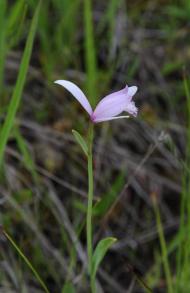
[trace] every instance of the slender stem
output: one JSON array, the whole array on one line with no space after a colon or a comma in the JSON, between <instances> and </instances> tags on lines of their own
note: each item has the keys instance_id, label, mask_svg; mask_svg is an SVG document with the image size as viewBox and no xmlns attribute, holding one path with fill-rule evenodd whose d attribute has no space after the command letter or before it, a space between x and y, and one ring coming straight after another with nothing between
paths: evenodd
<instances>
[{"instance_id":1,"label":"slender stem","mask_svg":"<svg viewBox=\"0 0 190 293\"><path fill-rule=\"evenodd\" d=\"M93 133L93 124L91 124L89 128L89 132L88 151L88 198L87 217L87 241L88 261L88 269L91 281L91 289L93 293L95 292L95 280L93 280L92 275L92 255L93 251L92 244L92 216L93 196L93 160L92 153Z\"/></svg>"}]
</instances>

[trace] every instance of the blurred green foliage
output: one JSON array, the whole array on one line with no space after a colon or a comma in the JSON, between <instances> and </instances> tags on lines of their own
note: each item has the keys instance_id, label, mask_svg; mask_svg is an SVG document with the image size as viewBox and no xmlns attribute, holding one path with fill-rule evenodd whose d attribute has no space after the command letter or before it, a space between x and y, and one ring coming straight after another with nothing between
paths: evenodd
<instances>
[{"instance_id":1,"label":"blurred green foliage","mask_svg":"<svg viewBox=\"0 0 190 293\"><path fill-rule=\"evenodd\" d=\"M1 192L3 196L0 220L43 278L51 292L76 292L77 288L88 290L88 281L85 273L83 257L85 242L84 233L86 206L86 176L84 164L85 158L73 143L68 133L75 126L80 133L86 134L85 119L74 101L67 99L61 107L63 91L53 88L53 81L58 78L70 79L77 83L89 97L91 103L95 105L100 97L116 87L120 88L125 83L137 83L140 87L139 98L141 120L126 143L125 139L131 132L119 126L107 131L105 127L97 127L97 135L107 142L107 149L101 160L109 154L110 139L105 133L113 134L113 140L116 146L120 143L122 148L123 160L118 159L120 166L119 170L111 169L115 158L109 157L109 168L103 166L98 170L103 173L97 179L94 208L95 231L116 200L126 182L126 175L122 165L128 148L133 150L135 155L128 158L134 165L143 152L143 142L132 143L134 138L142 132L148 142L152 129L157 133L161 129L180 128L178 134L182 139L177 143L171 138L171 146L167 147L162 160L168 157L177 158L180 168L165 180L182 177L182 188L178 201L181 205L181 214L175 214L176 206L171 209L177 219L181 218L179 227L172 236L165 239L166 245L165 255L171 268L172 280L175 292L188 292L190 287L189 277L190 245L189 229L190 224L189 169L190 98L188 69L190 57L189 40L190 0L175 1L121 0L100 1L84 0L47 0L43 1L38 24L36 19L30 31L31 22L38 4L38 0L0 0L0 105L1 123L0 158L4 163L1 168ZM163 261L157 241L148 243L146 248L133 248L133 239L117 256L114 250L107 263L119 270L126 256L139 267L144 268L143 276L149 286L156 290L165 290L166 285L163 270ZM144 190L135 182L136 189L141 195L134 200L130 193L117 212L111 215L111 221L121 218L114 227L123 241L131 235L130 217L137 211L135 222L137 234L148 226L151 231L155 219L150 205L142 205L138 198L143 198ZM32 292L30 286L37 288L37 281L24 266L18 256L7 244L1 249L2 271L0 275L0 286L8 291L11 287L20 292ZM49 128L59 134L55 150L49 149L46 141L40 140ZM109 283L109 274L104 277L105 287L116 292L121 278L116 276L115 283ZM58 158L51 169L52 173L45 166L43 155L47 159ZM187 139L187 146L182 157L177 157L181 150L184 132ZM129 286L131 278L125 270L124 286ZM130 216L125 217L120 211L127 206ZM22 118L31 122L24 129ZM168 217L166 208L162 223L158 225L164 225L164 219ZM161 220L162 216L164 198L161 198ZM36 130L36 137L30 134L31 128ZM139 249L147 255L139 258ZM168 173L167 163L163 173L165 177ZM138 179L140 183L144 180L143 173ZM53 139L52 131L47 134L48 138ZM104 269L112 273L108 264ZM62 136L64 148L60 147ZM64 151L64 160L59 160ZM40 141L41 145L40 152L37 147ZM155 167L148 171L153 174ZM36 154L30 150L37 148ZM36 34L33 48L33 41L36 29ZM157 179L161 172L158 167L158 174ZM136 292L140 289L136 284ZM110 233L109 229L104 233Z\"/></svg>"}]
</instances>

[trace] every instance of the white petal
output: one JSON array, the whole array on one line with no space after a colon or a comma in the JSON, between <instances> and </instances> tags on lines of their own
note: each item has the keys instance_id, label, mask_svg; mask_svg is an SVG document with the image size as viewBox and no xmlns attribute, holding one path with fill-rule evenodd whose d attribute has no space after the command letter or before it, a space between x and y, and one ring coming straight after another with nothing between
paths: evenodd
<instances>
[{"instance_id":1,"label":"white petal","mask_svg":"<svg viewBox=\"0 0 190 293\"><path fill-rule=\"evenodd\" d=\"M137 86L130 86L132 87L128 87L128 91L127 95L130 97L133 97L137 91L138 90Z\"/></svg>"},{"instance_id":2,"label":"white petal","mask_svg":"<svg viewBox=\"0 0 190 293\"><path fill-rule=\"evenodd\" d=\"M66 88L78 101L82 106L88 113L90 115L91 115L93 111L89 102L87 98L79 87L73 83L69 81L65 80L58 80L54 82Z\"/></svg>"},{"instance_id":3,"label":"white petal","mask_svg":"<svg viewBox=\"0 0 190 293\"><path fill-rule=\"evenodd\" d=\"M126 115L128 116L121 116L109 117L100 119L96 119L92 121L95 123L97 123L105 121L113 120L126 118L130 118L130 116Z\"/></svg>"}]
</instances>

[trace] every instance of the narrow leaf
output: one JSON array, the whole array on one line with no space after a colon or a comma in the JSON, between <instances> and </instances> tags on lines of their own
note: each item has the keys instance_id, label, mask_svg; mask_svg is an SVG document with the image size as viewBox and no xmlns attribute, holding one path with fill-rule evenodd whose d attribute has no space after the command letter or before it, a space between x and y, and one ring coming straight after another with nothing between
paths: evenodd
<instances>
[{"instance_id":1,"label":"narrow leaf","mask_svg":"<svg viewBox=\"0 0 190 293\"><path fill-rule=\"evenodd\" d=\"M72 132L76 140L81 147L84 152L87 157L88 155L88 148L86 143L82 136L75 130L72 130Z\"/></svg>"},{"instance_id":2,"label":"narrow leaf","mask_svg":"<svg viewBox=\"0 0 190 293\"><path fill-rule=\"evenodd\" d=\"M62 293L75 293L76 292L74 287L71 282L66 282L62 290Z\"/></svg>"},{"instance_id":3,"label":"narrow leaf","mask_svg":"<svg viewBox=\"0 0 190 293\"><path fill-rule=\"evenodd\" d=\"M8 17L7 24L7 46L9 50L14 46L17 45L20 38L22 34L25 29L25 22L26 14L28 7L26 0L21 0L19 1L15 1L15 3L13 4Z\"/></svg>"},{"instance_id":4,"label":"narrow leaf","mask_svg":"<svg viewBox=\"0 0 190 293\"><path fill-rule=\"evenodd\" d=\"M8 112L5 119L0 135L0 164L2 163L2 159L4 154L4 152L9 136L11 130L14 123L14 120L20 103L24 85L25 84L26 76L28 68L32 50L33 46L34 38L37 26L38 18L40 9L41 1L39 1L39 3L36 9L32 22L27 40L22 58L18 76L12 97L8 107Z\"/></svg>"},{"instance_id":5,"label":"narrow leaf","mask_svg":"<svg viewBox=\"0 0 190 293\"><path fill-rule=\"evenodd\" d=\"M103 196L102 195L101 200L96 203L93 207L93 215L98 216L105 215L108 210L114 202L115 201L118 194L122 188L125 182L125 176L124 172L121 172L117 177L115 181L112 184L109 191Z\"/></svg>"},{"instance_id":6,"label":"narrow leaf","mask_svg":"<svg viewBox=\"0 0 190 293\"><path fill-rule=\"evenodd\" d=\"M10 242L17 252L27 265L33 273L34 274L36 278L39 282L46 293L50 293L47 287L42 279L38 273L33 266L29 259L28 259L17 245L13 239L6 231L2 229L2 227L1 226L1 231L9 242Z\"/></svg>"},{"instance_id":7,"label":"narrow leaf","mask_svg":"<svg viewBox=\"0 0 190 293\"><path fill-rule=\"evenodd\" d=\"M97 89L96 85L97 75L96 53L94 35L93 23L92 10L92 0L84 0L84 17L85 37L85 59L86 63L87 79L87 91L88 95L90 98L90 102L93 107L96 105Z\"/></svg>"},{"instance_id":8,"label":"narrow leaf","mask_svg":"<svg viewBox=\"0 0 190 293\"><path fill-rule=\"evenodd\" d=\"M6 46L6 0L1 0L0 3L0 86L1 92L4 85L4 68L5 64Z\"/></svg>"},{"instance_id":9,"label":"narrow leaf","mask_svg":"<svg viewBox=\"0 0 190 293\"><path fill-rule=\"evenodd\" d=\"M97 245L92 258L92 277L95 278L97 270L107 251L117 240L118 239L111 237L107 237L109 238L102 239Z\"/></svg>"},{"instance_id":10,"label":"narrow leaf","mask_svg":"<svg viewBox=\"0 0 190 293\"><path fill-rule=\"evenodd\" d=\"M35 163L32 157L28 148L27 144L21 134L18 128L15 128L14 132L16 141L19 149L23 157L23 163L26 169L28 169L31 173L35 181L37 183L38 175L35 168Z\"/></svg>"}]
</instances>

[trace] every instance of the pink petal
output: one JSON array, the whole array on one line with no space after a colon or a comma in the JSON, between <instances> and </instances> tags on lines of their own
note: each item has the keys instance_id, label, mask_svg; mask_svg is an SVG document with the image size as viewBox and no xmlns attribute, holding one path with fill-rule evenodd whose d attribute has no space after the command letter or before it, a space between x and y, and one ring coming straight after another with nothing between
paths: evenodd
<instances>
[{"instance_id":1,"label":"pink petal","mask_svg":"<svg viewBox=\"0 0 190 293\"><path fill-rule=\"evenodd\" d=\"M129 109L129 113L133 115L136 115L135 105L131 106L130 107L132 96L136 93L137 89L135 86L131 87L126 86L125 88L121 90L111 94L107 96L100 101L95 109L95 110L91 116L92 121L97 122L109 120L111 120L111 118L116 116L120 114L121 112L126 111Z\"/></svg>"},{"instance_id":2,"label":"pink petal","mask_svg":"<svg viewBox=\"0 0 190 293\"><path fill-rule=\"evenodd\" d=\"M130 102L127 106L125 110L126 111L132 115L136 117L138 112L138 111L137 107L136 107L134 102L132 102L134 101Z\"/></svg>"},{"instance_id":3,"label":"pink petal","mask_svg":"<svg viewBox=\"0 0 190 293\"><path fill-rule=\"evenodd\" d=\"M88 113L90 115L92 115L93 111L88 100L80 88L73 83L69 81L65 80L58 80L54 82L66 88L78 101L82 106Z\"/></svg>"}]
</instances>

